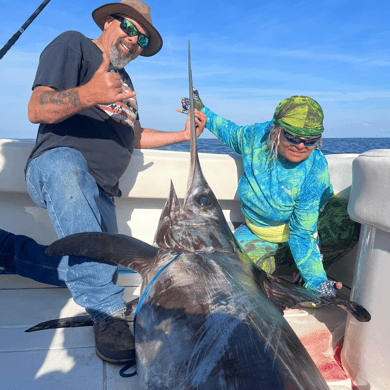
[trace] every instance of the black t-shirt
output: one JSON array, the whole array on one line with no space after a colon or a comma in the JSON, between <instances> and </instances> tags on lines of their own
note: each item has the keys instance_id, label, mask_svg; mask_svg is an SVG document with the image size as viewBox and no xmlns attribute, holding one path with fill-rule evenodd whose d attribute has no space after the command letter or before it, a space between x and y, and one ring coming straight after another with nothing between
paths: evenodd
<instances>
[{"instance_id":1,"label":"black t-shirt","mask_svg":"<svg viewBox=\"0 0 390 390\"><path fill-rule=\"evenodd\" d=\"M56 124L40 124L37 137L36 144L28 160L27 166L31 159L39 156L48 150L59 147L68 147L73 148L81 152L86 160L90 171L100 187L108 193L115 196L122 196L117 183L129 164L133 149L134 135L134 121L138 119L138 111L135 99L132 105L127 101L106 105L101 105L92 107ZM38 86L47 86L60 91L84 85L89 82L102 63L102 52L91 40L80 33L75 31L69 31L60 35L47 46L42 53L34 82L33 89ZM130 78L124 69L118 71L122 78L124 91L134 90Z\"/></svg>"}]
</instances>

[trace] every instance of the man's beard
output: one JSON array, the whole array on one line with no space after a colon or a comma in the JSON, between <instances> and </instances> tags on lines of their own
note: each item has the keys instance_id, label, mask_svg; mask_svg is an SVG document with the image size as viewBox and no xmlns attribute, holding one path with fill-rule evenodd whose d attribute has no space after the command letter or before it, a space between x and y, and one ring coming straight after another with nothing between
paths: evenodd
<instances>
[{"instance_id":1,"label":"man's beard","mask_svg":"<svg viewBox=\"0 0 390 390\"><path fill-rule=\"evenodd\" d=\"M112 45L110 49L110 61L113 66L118 69L121 69L125 67L129 62L135 58L136 50L135 45L128 43L125 44L125 42L123 39L119 39L116 43L117 44ZM129 54L124 53L123 51L119 49L119 45L123 42L123 45L124 43L126 48L127 46L130 50Z\"/></svg>"}]
</instances>

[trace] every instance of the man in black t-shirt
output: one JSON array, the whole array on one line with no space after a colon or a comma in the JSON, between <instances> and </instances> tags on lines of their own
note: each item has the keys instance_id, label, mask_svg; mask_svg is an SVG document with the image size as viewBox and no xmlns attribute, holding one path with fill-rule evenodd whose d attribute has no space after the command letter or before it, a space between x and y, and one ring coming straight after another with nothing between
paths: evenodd
<instances>
[{"instance_id":1,"label":"man in black t-shirt","mask_svg":"<svg viewBox=\"0 0 390 390\"><path fill-rule=\"evenodd\" d=\"M133 148L152 148L190 140L189 120L183 132L163 132L141 127L134 89L130 78L123 68L126 64L140 56L152 56L162 48L161 36L152 24L149 6L138 0L123 0L119 3L109 3L98 8L91 14L102 32L98 39L92 40L75 31L64 32L53 41L42 52L28 108L28 115L31 122L40 124L36 144L26 164L26 177L29 194L38 205L47 209L57 234L61 237L76 233L96 231L117 232L114 197L121 195L118 182L129 164ZM125 319L125 304L122 298L124 289L115 285L117 268L111 265L71 256L60 258L57 270L59 284L65 282L76 303L84 307L91 316L94 323L96 350L99 357L111 363L121 363L134 358L134 341ZM196 120L198 136L203 130L206 118L203 113L196 111ZM37 258L44 262L41 247L37 248ZM54 276L50 282L56 284Z\"/></svg>"}]
</instances>

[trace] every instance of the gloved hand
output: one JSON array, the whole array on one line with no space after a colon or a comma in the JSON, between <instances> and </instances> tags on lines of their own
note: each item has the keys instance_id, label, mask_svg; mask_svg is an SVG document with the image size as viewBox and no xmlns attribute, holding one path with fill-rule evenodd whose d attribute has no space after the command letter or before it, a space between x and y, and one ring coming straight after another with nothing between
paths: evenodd
<instances>
[{"instance_id":1,"label":"gloved hand","mask_svg":"<svg viewBox=\"0 0 390 390\"><path fill-rule=\"evenodd\" d=\"M200 99L198 91L194 88L193 88L194 108L200 111L204 106L201 100ZM182 108L181 112L185 114L188 114L190 107L190 99L188 98L183 98L182 101Z\"/></svg>"},{"instance_id":2,"label":"gloved hand","mask_svg":"<svg viewBox=\"0 0 390 390\"><path fill-rule=\"evenodd\" d=\"M336 290L337 292L336 286L335 288L336 283L335 281L331 281L327 280L329 281L324 282L319 286L317 287L316 292L320 294L325 297L336 297Z\"/></svg>"}]
</instances>

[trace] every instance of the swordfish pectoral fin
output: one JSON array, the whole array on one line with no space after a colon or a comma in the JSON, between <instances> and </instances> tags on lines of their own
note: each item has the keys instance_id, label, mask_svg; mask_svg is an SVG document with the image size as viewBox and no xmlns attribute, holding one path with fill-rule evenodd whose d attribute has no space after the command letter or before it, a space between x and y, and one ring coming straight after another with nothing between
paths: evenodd
<instances>
[{"instance_id":1,"label":"swordfish pectoral fin","mask_svg":"<svg viewBox=\"0 0 390 390\"><path fill-rule=\"evenodd\" d=\"M93 321L89 315L83 315L85 316L69 317L46 321L38 324L24 331L27 332L32 332L50 329L63 328L76 327L93 326Z\"/></svg>"},{"instance_id":2,"label":"swordfish pectoral fin","mask_svg":"<svg viewBox=\"0 0 390 390\"><path fill-rule=\"evenodd\" d=\"M157 254L158 249L144 242L125 235L97 232L92 233L80 233L68 236L60 239L51 244L46 250L46 254L50 256L59 255L65 256L66 255L81 256L93 259L99 261L106 261L121 265L141 274L141 276L148 264L152 263Z\"/></svg>"},{"instance_id":3,"label":"swordfish pectoral fin","mask_svg":"<svg viewBox=\"0 0 390 390\"><path fill-rule=\"evenodd\" d=\"M313 291L311 291L301 286L297 285L268 274L255 265L253 263L252 268L252 273L258 286L282 313L287 308L298 306L303 303L311 303L326 306L337 305L354 316L359 322L366 322L370 321L371 317L370 313L362 306L354 302L337 297L325 297Z\"/></svg>"},{"instance_id":4,"label":"swordfish pectoral fin","mask_svg":"<svg viewBox=\"0 0 390 390\"><path fill-rule=\"evenodd\" d=\"M92 326L93 322L90 315L82 315L80 316L63 318L42 322L24 331L27 332L32 332L50 329L64 328L77 327L81 327ZM126 317L126 321L131 322L134 320L134 314L137 306L139 302L139 296L131 301L126 303L126 309L125 313Z\"/></svg>"}]
</instances>

